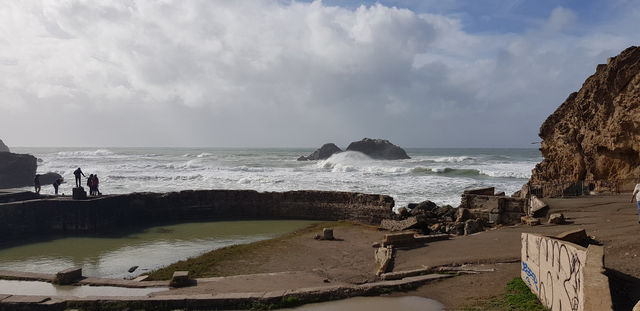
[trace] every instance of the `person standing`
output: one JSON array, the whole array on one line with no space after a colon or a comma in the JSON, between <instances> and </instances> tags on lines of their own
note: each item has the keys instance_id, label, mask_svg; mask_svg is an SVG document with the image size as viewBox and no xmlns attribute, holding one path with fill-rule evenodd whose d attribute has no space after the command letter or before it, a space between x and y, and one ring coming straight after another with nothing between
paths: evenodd
<instances>
[{"instance_id":1,"label":"person standing","mask_svg":"<svg viewBox=\"0 0 640 311\"><path fill-rule=\"evenodd\" d=\"M638 207L639 218L638 223L640 223L640 183L638 184L636 184L630 202L633 203L634 198L636 199L637 209Z\"/></svg>"},{"instance_id":2,"label":"person standing","mask_svg":"<svg viewBox=\"0 0 640 311\"><path fill-rule=\"evenodd\" d=\"M81 187L81 175L85 177L87 176L82 172L81 168L77 168L73 173L75 177L76 187Z\"/></svg>"},{"instance_id":3,"label":"person standing","mask_svg":"<svg viewBox=\"0 0 640 311\"><path fill-rule=\"evenodd\" d=\"M93 191L94 187L93 183L94 175L92 174L91 173L87 180L87 185L90 191L89 194L92 195L95 193Z\"/></svg>"},{"instance_id":4,"label":"person standing","mask_svg":"<svg viewBox=\"0 0 640 311\"><path fill-rule=\"evenodd\" d=\"M93 181L94 195L101 195L100 191L99 190L99 180L97 174L95 174L93 178Z\"/></svg>"},{"instance_id":5,"label":"person standing","mask_svg":"<svg viewBox=\"0 0 640 311\"><path fill-rule=\"evenodd\" d=\"M62 182L62 179L56 179L53 184L54 189L55 193L55 195L58 195L58 190L59 186Z\"/></svg>"},{"instance_id":6,"label":"person standing","mask_svg":"<svg viewBox=\"0 0 640 311\"><path fill-rule=\"evenodd\" d=\"M38 194L40 193L41 188L40 179L40 175L38 174L36 174L34 180L35 193Z\"/></svg>"}]
</instances>

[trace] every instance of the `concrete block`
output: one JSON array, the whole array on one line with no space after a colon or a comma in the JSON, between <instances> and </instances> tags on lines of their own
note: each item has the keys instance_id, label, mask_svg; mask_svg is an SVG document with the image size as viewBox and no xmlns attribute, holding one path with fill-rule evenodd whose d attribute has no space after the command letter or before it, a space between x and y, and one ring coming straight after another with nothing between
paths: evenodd
<instances>
[{"instance_id":1,"label":"concrete block","mask_svg":"<svg viewBox=\"0 0 640 311\"><path fill-rule=\"evenodd\" d=\"M333 240L334 238L333 233L333 229L329 228L323 228L323 240Z\"/></svg>"},{"instance_id":2,"label":"concrete block","mask_svg":"<svg viewBox=\"0 0 640 311\"><path fill-rule=\"evenodd\" d=\"M555 236L557 239L569 242L580 245L584 245L586 241L587 242L589 238L586 233L585 229L577 229L573 230L561 233Z\"/></svg>"},{"instance_id":3,"label":"concrete block","mask_svg":"<svg viewBox=\"0 0 640 311\"><path fill-rule=\"evenodd\" d=\"M376 275L380 275L387 272L389 268L393 258L393 247L380 247L375 250L374 255L375 260L377 267Z\"/></svg>"},{"instance_id":4,"label":"concrete block","mask_svg":"<svg viewBox=\"0 0 640 311\"><path fill-rule=\"evenodd\" d=\"M82 200L87 199L87 195L85 190L81 187L76 187L72 189L72 198L75 200Z\"/></svg>"},{"instance_id":5,"label":"concrete block","mask_svg":"<svg viewBox=\"0 0 640 311\"><path fill-rule=\"evenodd\" d=\"M82 268L76 267L72 268L70 268L56 273L55 277L53 281L54 284L65 285L73 284L74 283L82 279Z\"/></svg>"},{"instance_id":6,"label":"concrete block","mask_svg":"<svg viewBox=\"0 0 640 311\"><path fill-rule=\"evenodd\" d=\"M415 243L414 232L402 232L400 233L390 234L386 234L384 237L382 244L383 247L389 246L393 246L410 245Z\"/></svg>"},{"instance_id":7,"label":"concrete block","mask_svg":"<svg viewBox=\"0 0 640 311\"><path fill-rule=\"evenodd\" d=\"M553 224L566 224L566 221L564 215L561 213L554 213L549 216L549 218L548 223Z\"/></svg>"},{"instance_id":8,"label":"concrete block","mask_svg":"<svg viewBox=\"0 0 640 311\"><path fill-rule=\"evenodd\" d=\"M188 271L174 271L170 284L171 287L184 287L192 285L193 282L190 280Z\"/></svg>"},{"instance_id":9,"label":"concrete block","mask_svg":"<svg viewBox=\"0 0 640 311\"><path fill-rule=\"evenodd\" d=\"M545 217L549 210L549 206L544 202L535 196L531 195L529 203L530 205L529 216L536 217Z\"/></svg>"},{"instance_id":10,"label":"concrete block","mask_svg":"<svg viewBox=\"0 0 640 311\"><path fill-rule=\"evenodd\" d=\"M493 196L495 191L495 187L488 187L484 188L481 188L465 190L463 193L466 194L487 195Z\"/></svg>"}]
</instances>

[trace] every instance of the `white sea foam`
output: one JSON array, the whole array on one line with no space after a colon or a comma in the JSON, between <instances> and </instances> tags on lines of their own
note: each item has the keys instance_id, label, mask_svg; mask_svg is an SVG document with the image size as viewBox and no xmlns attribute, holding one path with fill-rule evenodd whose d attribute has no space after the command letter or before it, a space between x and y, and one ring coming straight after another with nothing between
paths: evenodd
<instances>
[{"instance_id":1,"label":"white sea foam","mask_svg":"<svg viewBox=\"0 0 640 311\"><path fill-rule=\"evenodd\" d=\"M473 150L454 151L447 155L446 150L408 152L412 159L395 161L376 160L358 152L345 152L334 155L326 160L311 162L294 160L299 156L300 150L240 150L192 149L130 149L106 148L67 150L58 150L31 148L20 152L33 154L42 160L38 165L38 173L58 172L70 183L63 185L62 192L70 193L74 178L72 172L80 166L86 174L99 174L102 193L120 193L152 191L156 192L177 191L191 189L250 189L260 191L310 190L349 191L386 194L394 197L397 206L429 199L439 204L459 205L460 195L466 188L493 186L501 191L512 192L520 188L540 158L537 150L527 151L510 150L495 152L485 150L474 155ZM53 188L45 185L42 189L42 193L53 193Z\"/></svg>"}]
</instances>

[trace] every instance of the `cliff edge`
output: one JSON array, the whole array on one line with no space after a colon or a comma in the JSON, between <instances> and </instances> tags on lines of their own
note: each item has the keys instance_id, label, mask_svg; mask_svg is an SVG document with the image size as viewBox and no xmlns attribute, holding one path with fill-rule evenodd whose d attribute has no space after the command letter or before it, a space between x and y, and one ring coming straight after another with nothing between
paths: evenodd
<instances>
[{"instance_id":1,"label":"cliff edge","mask_svg":"<svg viewBox=\"0 0 640 311\"><path fill-rule=\"evenodd\" d=\"M542 139L541 150L544 160L536 166L532 172L531 183L555 181L601 180L616 180L637 178L640 172L640 47L629 47L618 55L609 59L607 63L598 65L595 73L586 80L580 90L571 94L565 101L541 126L539 135Z\"/></svg>"}]
</instances>

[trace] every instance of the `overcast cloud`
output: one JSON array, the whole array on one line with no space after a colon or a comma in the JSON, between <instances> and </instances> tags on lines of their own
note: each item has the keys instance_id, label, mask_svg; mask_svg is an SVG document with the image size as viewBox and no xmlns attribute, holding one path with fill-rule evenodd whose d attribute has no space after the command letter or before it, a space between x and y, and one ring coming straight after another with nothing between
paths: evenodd
<instances>
[{"instance_id":1,"label":"overcast cloud","mask_svg":"<svg viewBox=\"0 0 640 311\"><path fill-rule=\"evenodd\" d=\"M570 8L554 6L542 18L532 17L524 30L495 29L491 31L465 28L466 14L390 7L380 3L341 7L334 3L274 1L70 1L0 1L0 137L10 146L196 146L315 147L330 141L342 146L365 137L386 138L403 147L527 147L537 139L539 124L595 71L596 65L631 45L638 45L637 31L640 14L634 1L612 1L620 13L609 21L593 23Z\"/></svg>"}]
</instances>

